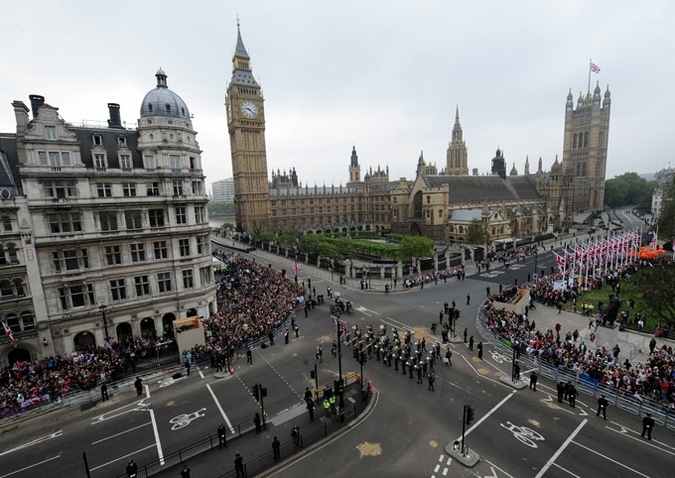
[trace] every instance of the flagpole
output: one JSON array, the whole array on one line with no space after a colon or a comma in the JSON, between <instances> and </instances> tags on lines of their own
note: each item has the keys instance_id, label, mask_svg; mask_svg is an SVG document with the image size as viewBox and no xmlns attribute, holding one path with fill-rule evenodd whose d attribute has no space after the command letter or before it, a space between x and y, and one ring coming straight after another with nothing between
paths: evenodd
<instances>
[{"instance_id":1,"label":"flagpole","mask_svg":"<svg viewBox=\"0 0 675 478\"><path fill-rule=\"evenodd\" d=\"M591 69L592 59L589 59L588 77L588 92L590 92L590 88L591 74Z\"/></svg>"}]
</instances>

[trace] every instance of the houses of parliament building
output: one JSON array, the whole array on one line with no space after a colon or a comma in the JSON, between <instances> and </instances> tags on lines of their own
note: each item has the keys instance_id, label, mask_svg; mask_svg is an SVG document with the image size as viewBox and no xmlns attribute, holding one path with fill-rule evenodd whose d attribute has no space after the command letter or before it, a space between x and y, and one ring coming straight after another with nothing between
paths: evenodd
<instances>
[{"instance_id":1,"label":"houses of parliament building","mask_svg":"<svg viewBox=\"0 0 675 478\"><path fill-rule=\"evenodd\" d=\"M238 30L236 47L232 62L232 77L227 88L226 105L235 193L236 230L253 234L270 228L292 228L305 232L333 232L365 229L381 233L388 232L423 235L435 240L466 241L470 224L476 220L486 223L491 239L525 237L564 227L572 223L575 214L603 209L611 98L608 87L603 96L599 87L580 95L575 105L571 91L567 96L564 127L563 161L556 160L546 173L539 158L536 172L530 172L529 158L525 160L524 173L519 175L514 164L508 175L505 154L498 149L491 163L491 175L479 175L477 169L469 172L467 150L457 108L444 170L440 171L420 154L415 178L390 179L388 167L362 169L354 146L348 164L349 181L339 186L316 186L300 185L296 169L272 171L270 182L265 143L265 112L262 91L252 72L251 61Z\"/></svg>"}]
</instances>

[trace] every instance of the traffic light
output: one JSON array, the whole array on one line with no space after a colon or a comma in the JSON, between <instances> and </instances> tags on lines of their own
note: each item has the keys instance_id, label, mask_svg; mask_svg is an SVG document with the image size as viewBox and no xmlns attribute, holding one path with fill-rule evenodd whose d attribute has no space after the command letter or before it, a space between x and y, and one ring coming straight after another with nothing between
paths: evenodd
<instances>
[{"instance_id":1,"label":"traffic light","mask_svg":"<svg viewBox=\"0 0 675 478\"><path fill-rule=\"evenodd\" d=\"M310 370L310 375L311 379L315 379L316 377L315 370Z\"/></svg>"},{"instance_id":2,"label":"traffic light","mask_svg":"<svg viewBox=\"0 0 675 478\"><path fill-rule=\"evenodd\" d=\"M460 313L459 309L455 309L454 313L454 317L455 319L459 319L460 317Z\"/></svg>"},{"instance_id":3,"label":"traffic light","mask_svg":"<svg viewBox=\"0 0 675 478\"><path fill-rule=\"evenodd\" d=\"M472 406L468 405L466 407L466 424L470 426L471 422L475 419L475 411Z\"/></svg>"},{"instance_id":4,"label":"traffic light","mask_svg":"<svg viewBox=\"0 0 675 478\"><path fill-rule=\"evenodd\" d=\"M266 387L264 388L260 385L259 384L260 392L262 397L267 397L267 389Z\"/></svg>"},{"instance_id":5,"label":"traffic light","mask_svg":"<svg viewBox=\"0 0 675 478\"><path fill-rule=\"evenodd\" d=\"M260 401L260 393L259 384L255 384L252 388L252 394L256 401Z\"/></svg>"},{"instance_id":6,"label":"traffic light","mask_svg":"<svg viewBox=\"0 0 675 478\"><path fill-rule=\"evenodd\" d=\"M360 364L363 365L367 363L368 358L366 353L362 351L360 355Z\"/></svg>"},{"instance_id":7,"label":"traffic light","mask_svg":"<svg viewBox=\"0 0 675 478\"><path fill-rule=\"evenodd\" d=\"M354 347L353 350L353 358L358 360L359 355L359 351L358 349Z\"/></svg>"}]
</instances>

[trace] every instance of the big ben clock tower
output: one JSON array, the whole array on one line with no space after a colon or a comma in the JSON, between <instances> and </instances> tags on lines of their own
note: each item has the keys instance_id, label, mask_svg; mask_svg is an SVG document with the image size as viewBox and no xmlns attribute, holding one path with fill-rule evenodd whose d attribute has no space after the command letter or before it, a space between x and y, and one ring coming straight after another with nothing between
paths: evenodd
<instances>
[{"instance_id":1,"label":"big ben clock tower","mask_svg":"<svg viewBox=\"0 0 675 478\"><path fill-rule=\"evenodd\" d=\"M232 77L228 86L225 100L230 143L235 195L235 213L236 227L239 232L252 232L259 231L263 224L271 219L269 188L266 156L265 135L264 101L260 87L252 75L249 56L244 46L238 25L237 43L233 59Z\"/></svg>"}]
</instances>

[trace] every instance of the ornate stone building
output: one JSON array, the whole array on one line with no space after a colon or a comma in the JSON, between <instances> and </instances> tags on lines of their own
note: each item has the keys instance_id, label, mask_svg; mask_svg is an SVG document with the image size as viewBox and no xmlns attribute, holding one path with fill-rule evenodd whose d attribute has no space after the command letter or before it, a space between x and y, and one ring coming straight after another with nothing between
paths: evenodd
<instances>
[{"instance_id":1,"label":"ornate stone building","mask_svg":"<svg viewBox=\"0 0 675 478\"><path fill-rule=\"evenodd\" d=\"M121 121L119 104L108 103L109 119L106 123L74 125L60 117L58 110L38 95L30 95L31 109L21 101L13 101L16 124L15 134L0 134L0 162L6 165L0 178L1 252L0 260L0 316L13 330L19 344L13 349L3 333L0 340L0 360L32 359L70 352L79 347L104 345L107 339L121 341L130 338L172 335L172 320L194 316L207 316L216 309L206 194L199 147L188 108L181 98L167 87L167 75L160 69L156 75L157 85L142 99L138 127L129 130Z\"/></svg>"},{"instance_id":2,"label":"ornate stone building","mask_svg":"<svg viewBox=\"0 0 675 478\"><path fill-rule=\"evenodd\" d=\"M268 221L270 227L290 227L306 232L324 232L366 229L382 232L422 234L436 240L465 241L472 221L479 220L485 223L492 239L528 237L570 224L576 212L602 209L608 138L610 95L608 89L601 104L599 86L593 93L579 99L578 106L574 109L569 95L566 106L563 162L554 161L550 172L543 172L541 157L537 173L530 175L529 157L525 159L524 175L518 175L515 162L508 176L505 156L499 148L491 164L491 175L479 176L476 168L469 176L467 149L457 107L444 169L440 174L435 164L427 163L422 153L418 159L416 179L390 180L388 167L368 170L362 179L358 155L354 146L348 164L349 181L344 185L302 186L295 169L273 172L269 183L264 141L265 124L260 87L252 77L249 58L238 29L231 82L228 87L226 101L235 185L236 219L238 230L254 233Z\"/></svg>"}]
</instances>

